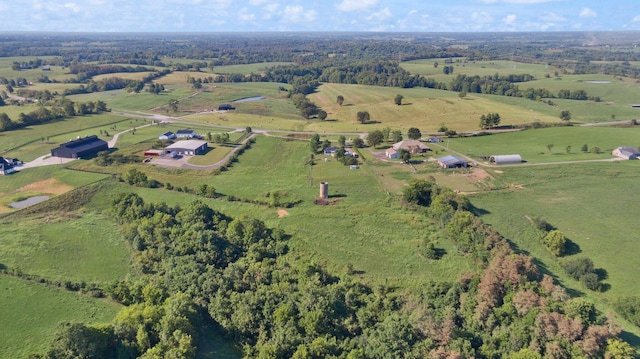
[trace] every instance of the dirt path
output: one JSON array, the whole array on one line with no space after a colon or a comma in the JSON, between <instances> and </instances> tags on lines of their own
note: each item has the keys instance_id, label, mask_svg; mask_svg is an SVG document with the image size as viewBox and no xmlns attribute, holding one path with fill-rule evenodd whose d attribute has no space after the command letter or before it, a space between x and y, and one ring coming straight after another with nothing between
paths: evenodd
<instances>
[{"instance_id":1,"label":"dirt path","mask_svg":"<svg viewBox=\"0 0 640 359\"><path fill-rule=\"evenodd\" d=\"M133 131L135 129L137 129L151 126L154 124L145 124L147 125L143 125L135 127L131 129L125 130L117 133L113 135L112 139L107 142L109 148L113 148L117 142L119 136L125 133Z\"/></svg>"}]
</instances>

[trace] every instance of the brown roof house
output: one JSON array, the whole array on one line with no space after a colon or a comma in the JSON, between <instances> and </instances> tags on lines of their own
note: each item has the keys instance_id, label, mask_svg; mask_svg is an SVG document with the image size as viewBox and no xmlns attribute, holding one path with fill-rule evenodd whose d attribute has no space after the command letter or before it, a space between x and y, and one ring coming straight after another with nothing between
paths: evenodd
<instances>
[{"instance_id":1,"label":"brown roof house","mask_svg":"<svg viewBox=\"0 0 640 359\"><path fill-rule=\"evenodd\" d=\"M421 153L425 152L430 151L430 148L421 142L417 140L406 140L393 144L392 148L398 152L402 149L406 150L413 154L417 153Z\"/></svg>"}]
</instances>

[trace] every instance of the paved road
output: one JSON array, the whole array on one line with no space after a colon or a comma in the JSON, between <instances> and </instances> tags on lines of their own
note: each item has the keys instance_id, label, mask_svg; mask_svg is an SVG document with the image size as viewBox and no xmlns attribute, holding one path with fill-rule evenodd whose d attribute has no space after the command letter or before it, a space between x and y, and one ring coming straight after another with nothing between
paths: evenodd
<instances>
[{"instance_id":1,"label":"paved road","mask_svg":"<svg viewBox=\"0 0 640 359\"><path fill-rule=\"evenodd\" d=\"M49 154L38 157L30 162L25 163L21 166L14 167L16 171L19 171L25 169L43 166L52 165L60 165L76 160L72 158L68 158L54 157Z\"/></svg>"}]
</instances>

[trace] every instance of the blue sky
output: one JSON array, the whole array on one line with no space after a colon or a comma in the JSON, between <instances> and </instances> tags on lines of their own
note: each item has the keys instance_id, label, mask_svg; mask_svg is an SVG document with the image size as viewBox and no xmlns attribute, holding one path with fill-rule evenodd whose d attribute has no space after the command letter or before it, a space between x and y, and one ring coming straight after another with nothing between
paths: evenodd
<instances>
[{"instance_id":1,"label":"blue sky","mask_svg":"<svg viewBox=\"0 0 640 359\"><path fill-rule=\"evenodd\" d=\"M640 30L640 9L637 0L450 0L443 1L407 0L0 0L0 31L177 32L283 31L407 31L436 32L515 31L583 31Z\"/></svg>"}]
</instances>

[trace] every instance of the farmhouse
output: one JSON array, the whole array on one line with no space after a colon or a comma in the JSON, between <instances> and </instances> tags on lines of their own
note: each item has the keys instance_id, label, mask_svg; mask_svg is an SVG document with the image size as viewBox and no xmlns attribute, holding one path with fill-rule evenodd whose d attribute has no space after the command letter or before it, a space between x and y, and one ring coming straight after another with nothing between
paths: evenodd
<instances>
[{"instance_id":1,"label":"farmhouse","mask_svg":"<svg viewBox=\"0 0 640 359\"><path fill-rule=\"evenodd\" d=\"M186 129L182 130L178 130L176 133L176 137L179 138L193 138L197 136L196 131L194 130L189 129Z\"/></svg>"},{"instance_id":2,"label":"farmhouse","mask_svg":"<svg viewBox=\"0 0 640 359\"><path fill-rule=\"evenodd\" d=\"M7 175L12 173L16 171L15 170L13 164L8 161L4 158L0 156L0 175Z\"/></svg>"},{"instance_id":3,"label":"farmhouse","mask_svg":"<svg viewBox=\"0 0 640 359\"><path fill-rule=\"evenodd\" d=\"M221 104L220 106L219 104L218 110L223 111L233 110L236 108L229 104Z\"/></svg>"},{"instance_id":4,"label":"farmhouse","mask_svg":"<svg viewBox=\"0 0 640 359\"><path fill-rule=\"evenodd\" d=\"M638 159L639 156L640 158L640 151L636 148L628 146L623 146L616 148L612 153L612 155L622 159L630 160L634 159Z\"/></svg>"},{"instance_id":5,"label":"farmhouse","mask_svg":"<svg viewBox=\"0 0 640 359\"><path fill-rule=\"evenodd\" d=\"M199 155L205 152L208 147L208 143L206 141L196 140L186 140L182 141L179 141L169 146L165 147L165 153L169 154L174 153L178 155Z\"/></svg>"},{"instance_id":6,"label":"farmhouse","mask_svg":"<svg viewBox=\"0 0 640 359\"><path fill-rule=\"evenodd\" d=\"M338 149L338 147L333 146L329 146L331 147L324 148L323 153L325 155L327 155L334 156L336 152Z\"/></svg>"},{"instance_id":7,"label":"farmhouse","mask_svg":"<svg viewBox=\"0 0 640 359\"><path fill-rule=\"evenodd\" d=\"M453 168L468 167L467 162L455 156L449 155L445 156L437 159L437 162L444 168Z\"/></svg>"},{"instance_id":8,"label":"farmhouse","mask_svg":"<svg viewBox=\"0 0 640 359\"><path fill-rule=\"evenodd\" d=\"M490 162L492 162L498 164L517 163L521 163L522 159L520 155L516 154L511 154L513 155L494 155L490 156Z\"/></svg>"},{"instance_id":9,"label":"farmhouse","mask_svg":"<svg viewBox=\"0 0 640 359\"><path fill-rule=\"evenodd\" d=\"M162 134L157 138L161 140L175 139L178 136L172 132L170 131Z\"/></svg>"},{"instance_id":10,"label":"farmhouse","mask_svg":"<svg viewBox=\"0 0 640 359\"><path fill-rule=\"evenodd\" d=\"M398 157L398 152L396 149L392 148L388 148L385 152L386 157L390 159L397 159Z\"/></svg>"},{"instance_id":11,"label":"farmhouse","mask_svg":"<svg viewBox=\"0 0 640 359\"><path fill-rule=\"evenodd\" d=\"M418 153L422 153L430 150L430 148L425 145L421 142L417 140L406 140L393 144L392 148L399 152L402 149L406 150L413 154Z\"/></svg>"},{"instance_id":12,"label":"farmhouse","mask_svg":"<svg viewBox=\"0 0 640 359\"><path fill-rule=\"evenodd\" d=\"M92 135L67 142L62 144L58 147L51 150L51 156L67 158L74 158L91 157L99 152L108 150L108 144L104 140L100 139L95 135Z\"/></svg>"}]
</instances>

